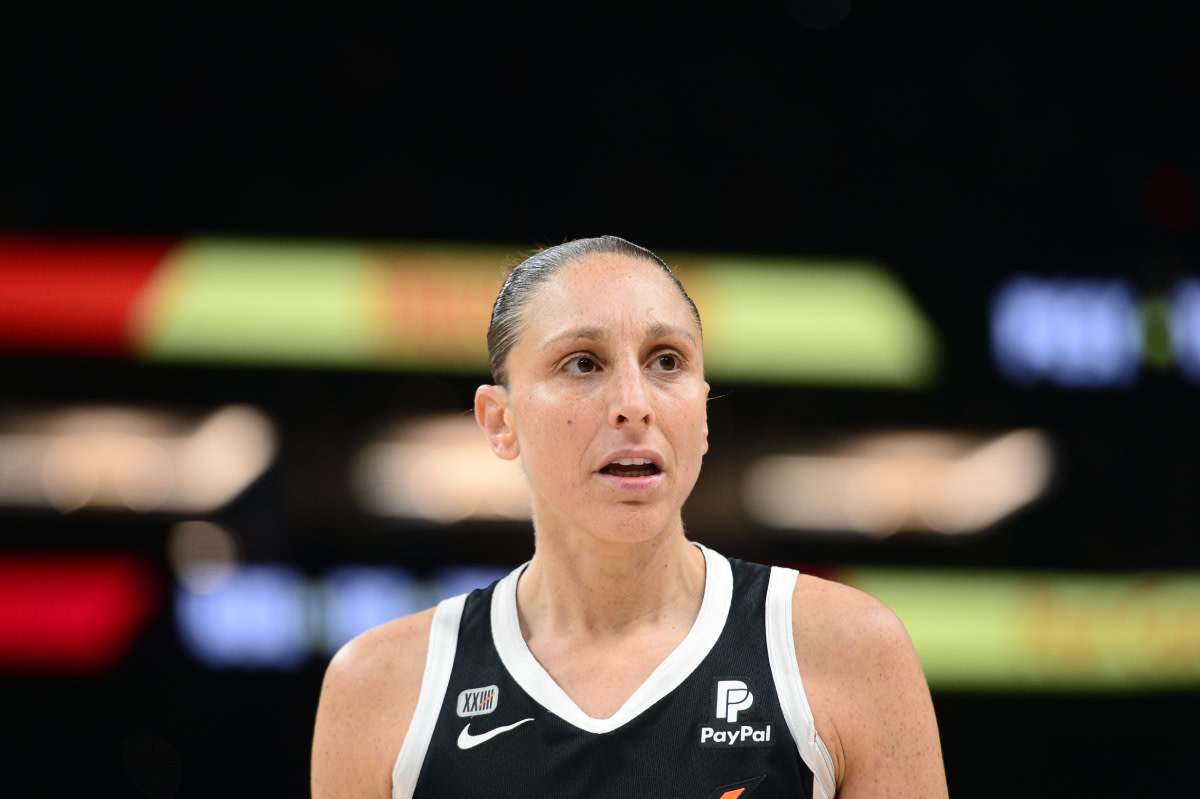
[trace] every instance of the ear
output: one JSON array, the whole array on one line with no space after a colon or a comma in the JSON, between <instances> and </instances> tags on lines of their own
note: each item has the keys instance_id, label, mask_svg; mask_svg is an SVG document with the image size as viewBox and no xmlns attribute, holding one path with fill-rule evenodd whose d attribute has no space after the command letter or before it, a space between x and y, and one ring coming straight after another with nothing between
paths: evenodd
<instances>
[{"instance_id":1,"label":"ear","mask_svg":"<svg viewBox=\"0 0 1200 799\"><path fill-rule=\"evenodd\" d=\"M508 391L501 385L482 385L476 390L474 408L477 422L484 432L495 455L501 459L510 460L517 458L520 452L515 428L512 422Z\"/></svg>"},{"instance_id":2,"label":"ear","mask_svg":"<svg viewBox=\"0 0 1200 799\"><path fill-rule=\"evenodd\" d=\"M708 441L708 435L709 431L707 419L707 403L710 391L710 385L705 381L704 386L705 390L704 394L705 402L705 406L703 432L703 437L702 454L707 454L709 448Z\"/></svg>"}]
</instances>

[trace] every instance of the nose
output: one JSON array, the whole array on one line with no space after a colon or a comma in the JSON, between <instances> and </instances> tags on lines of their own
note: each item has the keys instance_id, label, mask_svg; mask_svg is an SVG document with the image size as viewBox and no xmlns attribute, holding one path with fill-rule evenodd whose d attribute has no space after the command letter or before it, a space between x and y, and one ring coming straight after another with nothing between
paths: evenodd
<instances>
[{"instance_id":1,"label":"nose","mask_svg":"<svg viewBox=\"0 0 1200 799\"><path fill-rule=\"evenodd\" d=\"M610 422L616 427L621 427L631 423L639 423L649 426L653 419L651 398L646 381L646 377L637 365L616 369L612 379L613 393L610 410Z\"/></svg>"}]
</instances>

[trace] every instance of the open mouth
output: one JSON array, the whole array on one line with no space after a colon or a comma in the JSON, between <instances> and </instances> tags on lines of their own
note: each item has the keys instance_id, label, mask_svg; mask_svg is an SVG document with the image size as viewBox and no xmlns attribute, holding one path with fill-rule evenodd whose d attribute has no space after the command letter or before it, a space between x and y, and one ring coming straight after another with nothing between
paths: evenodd
<instances>
[{"instance_id":1,"label":"open mouth","mask_svg":"<svg viewBox=\"0 0 1200 799\"><path fill-rule=\"evenodd\" d=\"M639 458L623 458L609 464L600 470L601 473L620 477L642 477L656 475L660 470L651 460Z\"/></svg>"}]
</instances>

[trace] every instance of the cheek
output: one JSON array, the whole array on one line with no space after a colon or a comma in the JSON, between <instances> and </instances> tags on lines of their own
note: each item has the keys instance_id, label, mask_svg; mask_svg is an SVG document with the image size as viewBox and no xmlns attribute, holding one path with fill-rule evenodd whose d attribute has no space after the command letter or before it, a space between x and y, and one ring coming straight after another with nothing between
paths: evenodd
<instances>
[{"instance_id":1,"label":"cheek","mask_svg":"<svg viewBox=\"0 0 1200 799\"><path fill-rule=\"evenodd\" d=\"M561 464L566 459L578 460L582 455L581 450L586 447L594 419L587 402L579 398L566 396L558 392L533 390L523 395L520 411L520 425L529 446L525 451L528 456L546 464L552 463Z\"/></svg>"},{"instance_id":2,"label":"cheek","mask_svg":"<svg viewBox=\"0 0 1200 799\"><path fill-rule=\"evenodd\" d=\"M541 405L530 409L527 424L532 424L537 436L549 447L549 452L564 452L572 447L572 444L585 435L586 421L579 408L548 405Z\"/></svg>"},{"instance_id":3,"label":"cheek","mask_svg":"<svg viewBox=\"0 0 1200 799\"><path fill-rule=\"evenodd\" d=\"M689 401L680 403L673 408L673 418L679 422L675 429L676 433L684 440L698 446L700 454L704 454L708 452L707 431L707 420L706 405Z\"/></svg>"}]
</instances>

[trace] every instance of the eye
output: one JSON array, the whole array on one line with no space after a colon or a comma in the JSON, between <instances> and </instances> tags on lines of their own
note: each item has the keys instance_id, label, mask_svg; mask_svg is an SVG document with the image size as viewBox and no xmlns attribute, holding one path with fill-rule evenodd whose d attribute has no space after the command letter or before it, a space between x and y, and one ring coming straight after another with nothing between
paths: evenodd
<instances>
[{"instance_id":1,"label":"eye","mask_svg":"<svg viewBox=\"0 0 1200 799\"><path fill-rule=\"evenodd\" d=\"M595 371L597 367L596 362L591 357L585 356L575 356L566 362L564 366L564 371L572 373L591 373Z\"/></svg>"},{"instance_id":2,"label":"eye","mask_svg":"<svg viewBox=\"0 0 1200 799\"><path fill-rule=\"evenodd\" d=\"M673 371L679 368L679 361L678 357L672 354L663 354L655 357L654 362L655 366L660 370L665 371Z\"/></svg>"}]
</instances>

